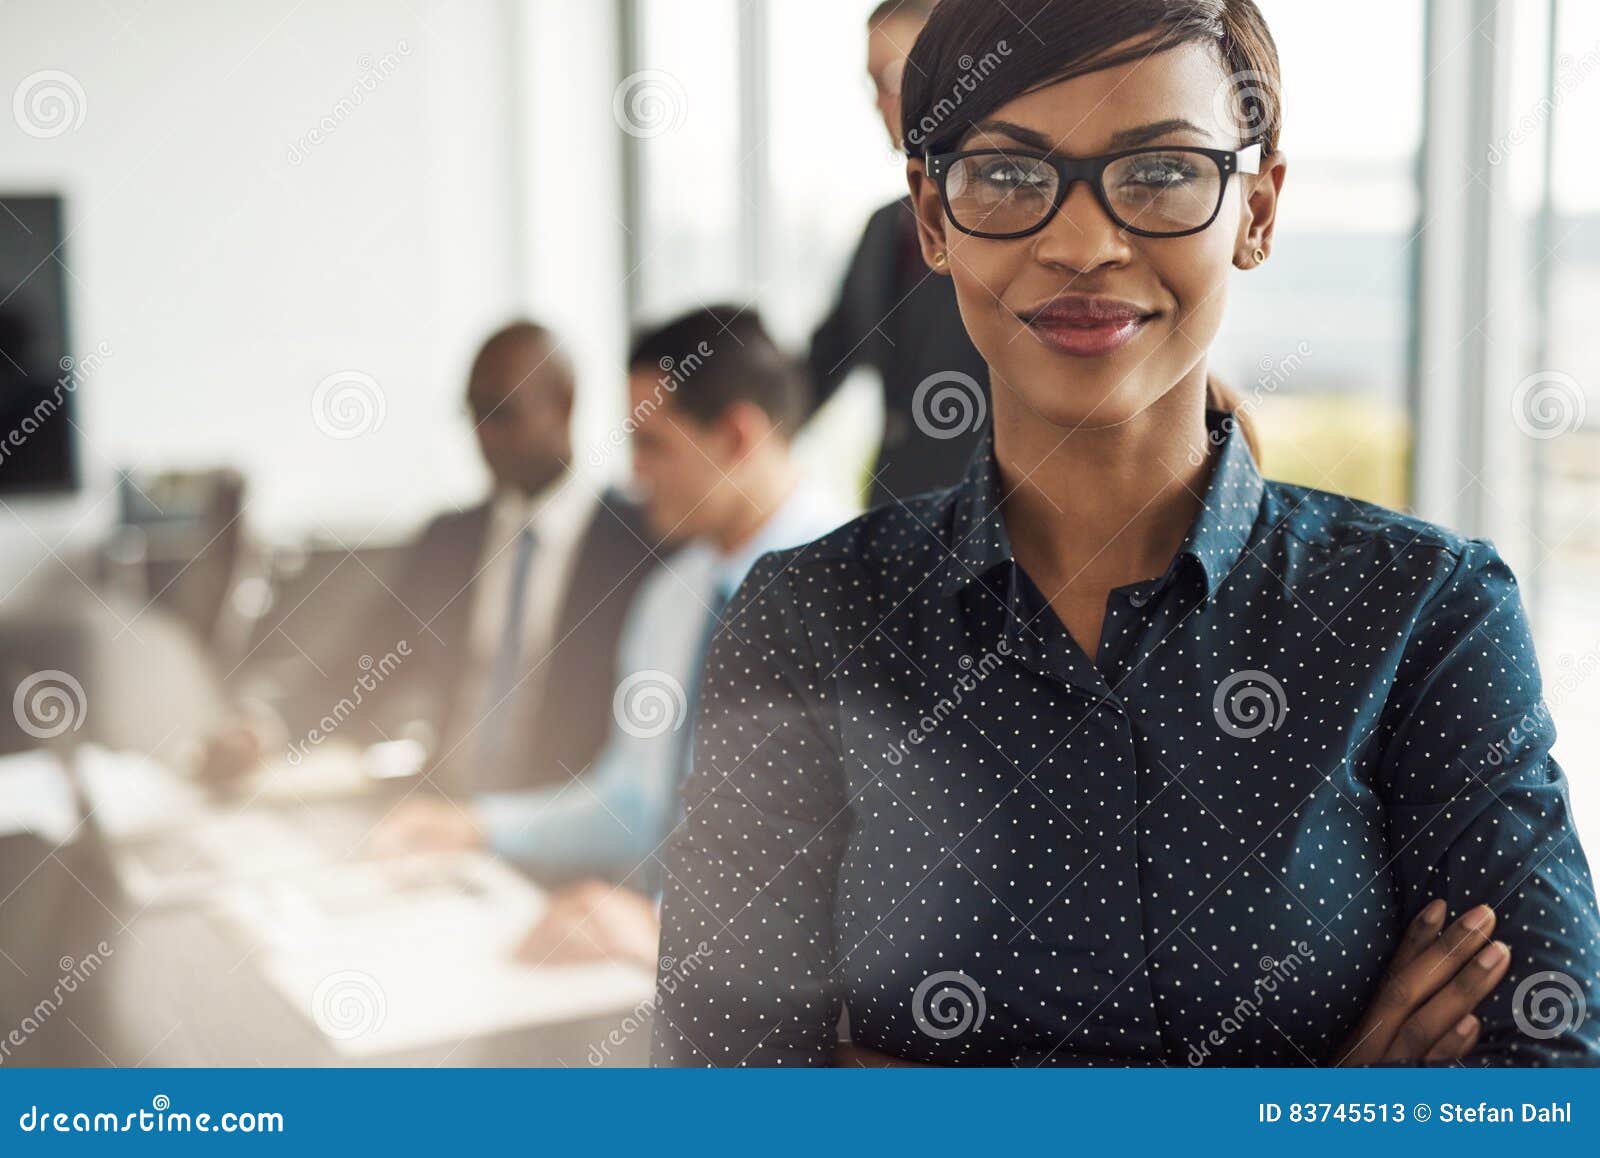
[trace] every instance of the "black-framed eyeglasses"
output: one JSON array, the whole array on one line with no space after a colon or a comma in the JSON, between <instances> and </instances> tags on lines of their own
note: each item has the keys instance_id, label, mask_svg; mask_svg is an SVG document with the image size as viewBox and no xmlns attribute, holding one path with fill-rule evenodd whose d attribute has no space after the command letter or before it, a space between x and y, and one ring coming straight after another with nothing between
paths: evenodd
<instances>
[{"instance_id":1,"label":"black-framed eyeglasses","mask_svg":"<svg viewBox=\"0 0 1600 1158\"><path fill-rule=\"evenodd\" d=\"M1218 216L1231 174L1259 172L1261 146L1258 142L1237 151L1192 147L1143 147L1095 157L1075 158L1042 155L1024 150L987 149L925 154L926 170L936 183L949 220L963 233L981 238L1010 239L1028 236L1044 228L1057 214L1074 180L1087 181L1110 218L1123 230L1142 237L1180 237L1205 230Z\"/></svg>"}]
</instances>

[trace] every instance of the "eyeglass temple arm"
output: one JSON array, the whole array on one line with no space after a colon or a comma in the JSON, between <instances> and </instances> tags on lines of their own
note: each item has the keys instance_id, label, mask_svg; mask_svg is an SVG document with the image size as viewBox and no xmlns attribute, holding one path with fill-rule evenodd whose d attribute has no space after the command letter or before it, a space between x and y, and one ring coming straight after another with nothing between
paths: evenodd
<instances>
[{"instance_id":1,"label":"eyeglass temple arm","mask_svg":"<svg viewBox=\"0 0 1600 1158\"><path fill-rule=\"evenodd\" d=\"M1262 145L1258 142L1235 152L1235 163L1236 171L1242 174L1255 174L1259 173Z\"/></svg>"}]
</instances>

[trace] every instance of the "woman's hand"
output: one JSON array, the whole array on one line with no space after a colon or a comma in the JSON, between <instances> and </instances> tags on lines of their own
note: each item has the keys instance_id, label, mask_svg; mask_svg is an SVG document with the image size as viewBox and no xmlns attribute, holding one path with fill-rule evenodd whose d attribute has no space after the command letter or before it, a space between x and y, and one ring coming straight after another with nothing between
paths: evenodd
<instances>
[{"instance_id":1,"label":"woman's hand","mask_svg":"<svg viewBox=\"0 0 1600 1158\"><path fill-rule=\"evenodd\" d=\"M1489 940L1497 918L1484 904L1468 911L1440 935L1447 904L1441 899L1428 904L1411 924L1394 955L1378 991L1356 1028L1330 1059L1341 1066L1388 1064L1416 1061L1448 1062L1465 1056L1477 1042L1482 1024L1472 1012L1505 976L1511 959L1507 945Z\"/></svg>"}]
</instances>

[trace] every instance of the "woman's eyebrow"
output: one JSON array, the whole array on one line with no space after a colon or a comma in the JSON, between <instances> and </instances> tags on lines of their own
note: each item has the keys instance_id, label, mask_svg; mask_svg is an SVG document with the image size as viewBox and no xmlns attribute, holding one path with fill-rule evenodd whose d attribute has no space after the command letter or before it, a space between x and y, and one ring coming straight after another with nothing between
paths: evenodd
<instances>
[{"instance_id":1,"label":"woman's eyebrow","mask_svg":"<svg viewBox=\"0 0 1600 1158\"><path fill-rule=\"evenodd\" d=\"M1179 117L1150 123L1114 133L1110 139L1110 147L1114 149L1135 147L1164 136L1175 133L1184 132L1203 134L1204 130L1186 119Z\"/></svg>"},{"instance_id":2,"label":"woman's eyebrow","mask_svg":"<svg viewBox=\"0 0 1600 1158\"><path fill-rule=\"evenodd\" d=\"M1109 138L1108 149L1113 150L1132 148L1174 133L1185 132L1203 134L1204 130L1184 118L1175 117L1117 131ZM991 134L1001 134L1028 148L1047 153L1055 152L1055 144L1042 133L1012 122L1001 120L986 120L972 126L971 133L981 138Z\"/></svg>"}]
</instances>

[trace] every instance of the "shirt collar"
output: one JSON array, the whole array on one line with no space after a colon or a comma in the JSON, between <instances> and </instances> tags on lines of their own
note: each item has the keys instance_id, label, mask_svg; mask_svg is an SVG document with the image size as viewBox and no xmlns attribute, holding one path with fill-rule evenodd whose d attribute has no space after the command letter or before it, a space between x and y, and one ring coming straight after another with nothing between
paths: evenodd
<instances>
[{"instance_id":1,"label":"shirt collar","mask_svg":"<svg viewBox=\"0 0 1600 1158\"><path fill-rule=\"evenodd\" d=\"M583 524L596 500L590 485L569 468L538 492L530 494L509 486L497 488L491 503L491 518L507 540L526 529L532 531L537 538L546 543L570 537Z\"/></svg>"},{"instance_id":2,"label":"shirt collar","mask_svg":"<svg viewBox=\"0 0 1600 1158\"><path fill-rule=\"evenodd\" d=\"M732 552L725 554L713 551L712 573L714 586L719 592L729 595L736 589L759 557L770 552L787 549L812 540L846 520L849 516L808 478L801 477L791 492L751 539Z\"/></svg>"},{"instance_id":3,"label":"shirt collar","mask_svg":"<svg viewBox=\"0 0 1600 1158\"><path fill-rule=\"evenodd\" d=\"M1210 445L1218 447L1217 460L1202 498L1202 507L1161 582L1163 586L1174 576L1182 559L1190 559L1202 569L1207 599L1214 595L1247 546L1265 491L1265 483L1238 424L1223 412L1207 410L1206 417ZM992 430L986 431L975 450L962 483L957 488L952 530L955 541L945 571L944 587L947 592L960 590L1014 559L1000 508L1003 492L994 455Z\"/></svg>"}]
</instances>

